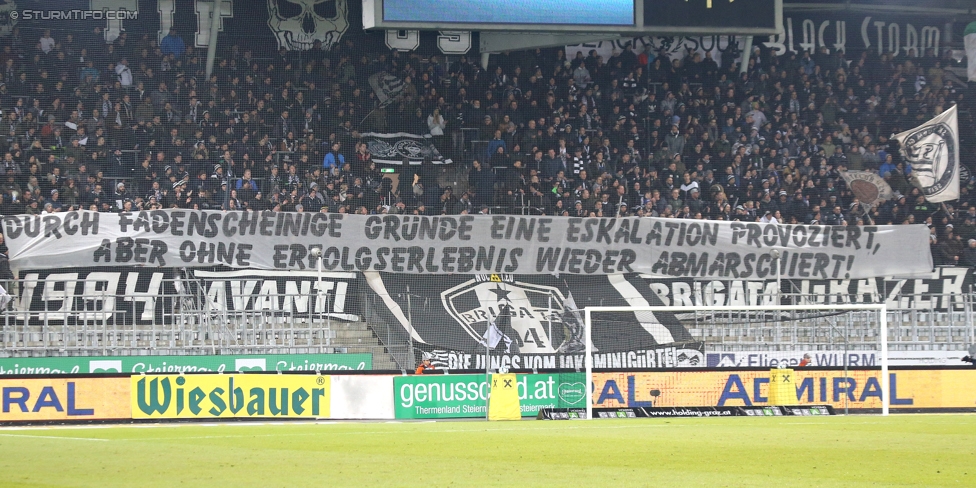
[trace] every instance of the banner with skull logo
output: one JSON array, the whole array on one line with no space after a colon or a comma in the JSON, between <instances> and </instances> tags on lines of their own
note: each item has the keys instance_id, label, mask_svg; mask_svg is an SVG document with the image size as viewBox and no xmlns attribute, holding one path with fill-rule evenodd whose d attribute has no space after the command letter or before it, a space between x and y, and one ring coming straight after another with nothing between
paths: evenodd
<instances>
[{"instance_id":1,"label":"banner with skull logo","mask_svg":"<svg viewBox=\"0 0 976 488\"><path fill-rule=\"evenodd\" d=\"M387 326L389 346L413 343L417 350L427 352L436 366L451 369L483 369L487 360L517 369L578 368L582 366L585 336L583 310L587 306L636 306L663 305L659 297L636 275L576 276L486 274L427 277L388 273L368 272L364 274L372 294L372 309ZM703 344L696 341L672 313L657 312L594 313L592 335L596 367L690 367L703 365Z\"/></svg>"},{"instance_id":2,"label":"banner with skull logo","mask_svg":"<svg viewBox=\"0 0 976 488\"><path fill-rule=\"evenodd\" d=\"M268 25L277 38L279 47L292 51L304 51L313 48L316 41L321 42L321 49L330 50L342 37L349 27L347 0L267 0L269 16Z\"/></svg>"},{"instance_id":3,"label":"banner with skull logo","mask_svg":"<svg viewBox=\"0 0 976 488\"><path fill-rule=\"evenodd\" d=\"M0 37L6 37L10 35L17 23L18 15L15 13L19 6L12 0L6 0L2 3L0 3Z\"/></svg>"},{"instance_id":4,"label":"banner with skull logo","mask_svg":"<svg viewBox=\"0 0 976 488\"><path fill-rule=\"evenodd\" d=\"M913 184L921 189L926 199L934 203L959 199L960 190L960 171L957 106L953 106L938 116L913 129L897 134L892 138L901 144L901 154L912 168L911 179Z\"/></svg>"}]
</instances>

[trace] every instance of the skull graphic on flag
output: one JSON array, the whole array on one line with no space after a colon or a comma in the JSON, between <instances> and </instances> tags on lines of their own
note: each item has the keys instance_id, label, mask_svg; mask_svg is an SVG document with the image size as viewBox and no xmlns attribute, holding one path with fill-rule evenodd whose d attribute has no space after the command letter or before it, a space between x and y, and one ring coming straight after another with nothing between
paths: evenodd
<instances>
[{"instance_id":1,"label":"skull graphic on flag","mask_svg":"<svg viewBox=\"0 0 976 488\"><path fill-rule=\"evenodd\" d=\"M280 48L292 51L304 51L313 48L315 41L321 41L323 49L329 50L338 42L349 27L347 0L267 0L269 12L268 25L275 34Z\"/></svg>"}]
</instances>

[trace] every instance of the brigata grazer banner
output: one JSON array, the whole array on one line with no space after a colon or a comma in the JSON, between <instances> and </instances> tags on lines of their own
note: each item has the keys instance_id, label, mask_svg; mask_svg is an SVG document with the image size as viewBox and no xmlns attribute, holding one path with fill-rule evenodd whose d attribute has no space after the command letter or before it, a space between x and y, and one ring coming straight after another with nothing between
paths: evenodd
<instances>
[{"instance_id":1,"label":"brigata grazer banner","mask_svg":"<svg viewBox=\"0 0 976 488\"><path fill-rule=\"evenodd\" d=\"M813 279L795 280L783 285L784 292L799 294L805 300L820 304L857 303L874 303L883 301L890 311L922 309L937 311L964 311L966 294L976 283L976 273L968 267L956 266L939 266L924 276L915 275L912 279L890 276L852 280L827 280ZM769 305L775 302L776 281L767 279L722 280L718 279L696 280L685 278L665 278L646 275L639 277L660 300L662 305L675 306L722 306Z\"/></svg>"},{"instance_id":2,"label":"brigata grazer banner","mask_svg":"<svg viewBox=\"0 0 976 488\"><path fill-rule=\"evenodd\" d=\"M932 266L926 226L813 226L643 218L566 218L562 217L349 215L341 214L166 210L112 214L83 211L33 216L6 216L3 227L13 266L40 269L63 267L67 261L76 266L143 265L157 267L229 266L239 268L287 270L317 269L317 251L321 251L325 271L380 271L410 274L616 274L637 272L659 276L688 277L761 278L779 275L784 278L847 279L892 275L907 276L930 273Z\"/></svg>"}]
</instances>

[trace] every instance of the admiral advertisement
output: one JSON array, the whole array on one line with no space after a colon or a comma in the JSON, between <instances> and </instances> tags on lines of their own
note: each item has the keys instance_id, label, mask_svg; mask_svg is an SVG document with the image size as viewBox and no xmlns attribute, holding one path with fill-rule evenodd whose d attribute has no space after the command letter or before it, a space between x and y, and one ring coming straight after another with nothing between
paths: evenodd
<instances>
[{"instance_id":1,"label":"admiral advertisement","mask_svg":"<svg viewBox=\"0 0 976 488\"><path fill-rule=\"evenodd\" d=\"M182 210L174 209L111 214L85 211L58 214L6 216L2 224L13 268L42 269L61 268L66 261L89 267L136 266L189 268L221 266L281 271L315 271L320 263L327 272L385 272L432 275L495 273L520 274L603 275L639 272L656 276L725 279L859 279L892 274L910 276L929 273L933 269L927 229L924 225L872 226L789 225L648 218L593 218L467 215L451 216L357 215L315 213Z\"/></svg>"},{"instance_id":2,"label":"admiral advertisement","mask_svg":"<svg viewBox=\"0 0 976 488\"><path fill-rule=\"evenodd\" d=\"M56 379L0 379L0 423L11 421L43 421L131 419L129 404L129 378L82 378L72 379L58 378Z\"/></svg>"},{"instance_id":3,"label":"admiral advertisement","mask_svg":"<svg viewBox=\"0 0 976 488\"><path fill-rule=\"evenodd\" d=\"M670 372L628 373L594 373L594 407L604 408L675 407L718 407L767 405L769 400L769 371L705 371L689 372ZM976 369L936 369L930 370L899 370L889 372L890 409L976 409L976 392L971 386L976 379ZM882 405L881 372L877 370L805 370L795 369L796 405L829 405L834 408L867 409L880 409Z\"/></svg>"},{"instance_id":4,"label":"admiral advertisement","mask_svg":"<svg viewBox=\"0 0 976 488\"><path fill-rule=\"evenodd\" d=\"M21 284L10 319L31 324L85 324L104 323L145 325L172 323L180 310L207 310L214 314L249 312L322 320L359 321L358 301L346 298L357 292L358 274L342 272L323 273L320 279L316 272L306 271L227 270L215 271L195 270L184 276L180 270L128 267L101 270L83 269L33 270L20 272Z\"/></svg>"},{"instance_id":5,"label":"admiral advertisement","mask_svg":"<svg viewBox=\"0 0 976 488\"><path fill-rule=\"evenodd\" d=\"M660 300L634 275L589 276L513 275L451 275L434 280L424 277L383 273L364 273L379 318L400 336L393 343L414 343L431 357L433 364L440 369L485 369L487 360L492 368L528 369L583 368L584 336L582 309L588 306L640 306L661 305ZM601 368L694 367L704 365L703 343L696 342L672 314L659 312L594 313L592 334L595 366Z\"/></svg>"}]
</instances>

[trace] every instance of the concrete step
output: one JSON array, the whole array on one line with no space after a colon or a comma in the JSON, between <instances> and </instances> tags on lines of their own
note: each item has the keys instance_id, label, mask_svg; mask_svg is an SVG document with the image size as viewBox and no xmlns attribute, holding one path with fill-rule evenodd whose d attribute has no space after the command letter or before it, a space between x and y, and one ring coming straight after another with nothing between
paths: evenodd
<instances>
[{"instance_id":1,"label":"concrete step","mask_svg":"<svg viewBox=\"0 0 976 488\"><path fill-rule=\"evenodd\" d=\"M351 331L356 330L361 331L365 331L369 330L368 324L364 322L344 322L334 321L326 326L332 330L339 331Z\"/></svg>"},{"instance_id":2,"label":"concrete step","mask_svg":"<svg viewBox=\"0 0 976 488\"><path fill-rule=\"evenodd\" d=\"M333 337L338 340L347 339L375 339L375 337L371 331L367 330L334 330L330 332L334 333Z\"/></svg>"},{"instance_id":3,"label":"concrete step","mask_svg":"<svg viewBox=\"0 0 976 488\"><path fill-rule=\"evenodd\" d=\"M401 368L390 358L382 359L374 355L373 361L372 365L374 370L400 370Z\"/></svg>"},{"instance_id":4,"label":"concrete step","mask_svg":"<svg viewBox=\"0 0 976 488\"><path fill-rule=\"evenodd\" d=\"M337 346L344 348L347 353L368 353L372 354L381 353L385 353L384 349L380 346Z\"/></svg>"}]
</instances>

